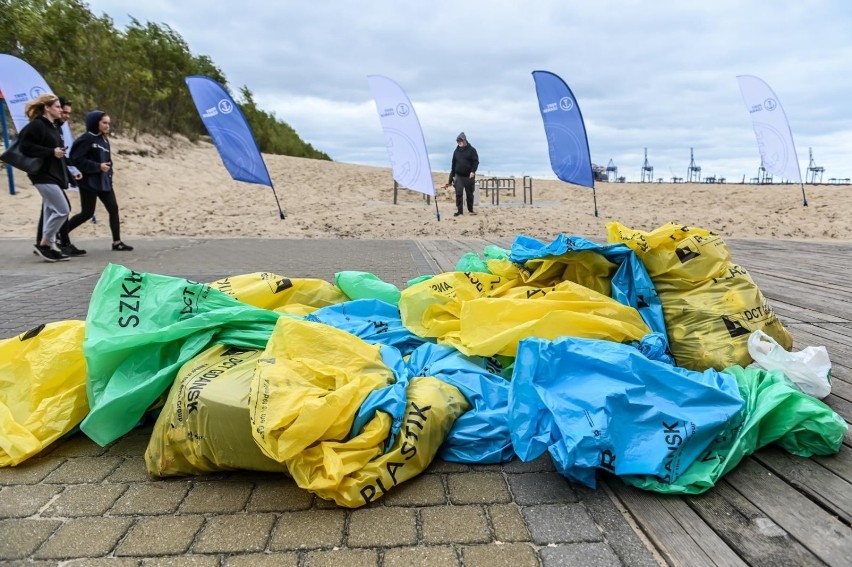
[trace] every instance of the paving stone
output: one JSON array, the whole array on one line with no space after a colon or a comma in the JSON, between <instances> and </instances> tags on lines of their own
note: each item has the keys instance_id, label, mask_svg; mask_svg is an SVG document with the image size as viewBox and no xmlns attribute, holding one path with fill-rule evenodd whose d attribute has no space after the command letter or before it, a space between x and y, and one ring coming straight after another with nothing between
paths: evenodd
<instances>
[{"instance_id":1,"label":"paving stone","mask_svg":"<svg viewBox=\"0 0 852 567\"><path fill-rule=\"evenodd\" d=\"M129 489L120 497L111 510L112 514L146 515L167 514L175 512L189 489L189 484L185 481L161 481L149 483L130 485Z\"/></svg>"},{"instance_id":2,"label":"paving stone","mask_svg":"<svg viewBox=\"0 0 852 567\"><path fill-rule=\"evenodd\" d=\"M349 534L347 542L348 547L391 547L403 545L415 545L417 541L416 513L413 509L391 508L382 508L353 510L350 514L349 525Z\"/></svg>"},{"instance_id":3,"label":"paving stone","mask_svg":"<svg viewBox=\"0 0 852 567\"><path fill-rule=\"evenodd\" d=\"M447 474L447 483L450 501L455 504L475 504L498 503L507 503L512 500L505 480L502 473L489 473L479 473Z\"/></svg>"},{"instance_id":4,"label":"paving stone","mask_svg":"<svg viewBox=\"0 0 852 567\"><path fill-rule=\"evenodd\" d=\"M601 527L606 541L624 564L633 567L657 567L657 561L630 525L625 521L621 511L615 506L605 487L601 486L597 489L590 489L586 487L576 487L575 490L597 525Z\"/></svg>"},{"instance_id":5,"label":"paving stone","mask_svg":"<svg viewBox=\"0 0 852 567\"><path fill-rule=\"evenodd\" d=\"M428 544L471 543L484 543L492 540L483 509L478 506L445 506L421 509L421 523L424 542Z\"/></svg>"},{"instance_id":6,"label":"paving stone","mask_svg":"<svg viewBox=\"0 0 852 567\"><path fill-rule=\"evenodd\" d=\"M243 511L254 486L248 483L220 481L218 482L195 482L183 502L180 509L181 513L230 513Z\"/></svg>"},{"instance_id":7,"label":"paving stone","mask_svg":"<svg viewBox=\"0 0 852 567\"><path fill-rule=\"evenodd\" d=\"M99 557L110 553L117 543L125 534L134 520L128 518L101 517L97 518L81 518L65 521L52 537L33 554L35 559L68 559L86 557Z\"/></svg>"},{"instance_id":8,"label":"paving stone","mask_svg":"<svg viewBox=\"0 0 852 567\"><path fill-rule=\"evenodd\" d=\"M68 458L77 457L93 457L102 455L106 452L106 448L102 447L81 432L79 432L64 440L54 443L49 453L50 457L64 457Z\"/></svg>"},{"instance_id":9,"label":"paving stone","mask_svg":"<svg viewBox=\"0 0 852 567\"><path fill-rule=\"evenodd\" d=\"M282 514L277 523L273 532L269 547L273 551L326 548L342 545L344 530L345 512L337 510L310 510L293 512Z\"/></svg>"},{"instance_id":10,"label":"paving stone","mask_svg":"<svg viewBox=\"0 0 852 567\"><path fill-rule=\"evenodd\" d=\"M134 483L155 481L155 479L148 474L145 462L144 457L125 457L120 465L106 478L106 482L123 483Z\"/></svg>"},{"instance_id":11,"label":"paving stone","mask_svg":"<svg viewBox=\"0 0 852 567\"><path fill-rule=\"evenodd\" d=\"M374 550L347 550L315 551L307 553L304 563L305 567L376 567L378 564L378 553Z\"/></svg>"},{"instance_id":12,"label":"paving stone","mask_svg":"<svg viewBox=\"0 0 852 567\"><path fill-rule=\"evenodd\" d=\"M193 545L193 551L199 553L217 553L250 552L261 551L265 549L273 526L275 522L275 516L271 514L233 514L211 517L207 522Z\"/></svg>"},{"instance_id":13,"label":"paving stone","mask_svg":"<svg viewBox=\"0 0 852 567\"><path fill-rule=\"evenodd\" d=\"M447 503L447 498L441 476L436 474L422 474L397 486L381 499L386 506L428 506L443 505Z\"/></svg>"},{"instance_id":14,"label":"paving stone","mask_svg":"<svg viewBox=\"0 0 852 567\"><path fill-rule=\"evenodd\" d=\"M0 518L19 518L33 515L43 508L53 497L61 491L62 487L51 485L40 485L30 485L10 486L0 489Z\"/></svg>"},{"instance_id":15,"label":"paving stone","mask_svg":"<svg viewBox=\"0 0 852 567\"><path fill-rule=\"evenodd\" d=\"M246 507L247 512L275 512L305 510L311 507L313 500L313 495L309 492L298 487L292 479L281 478L279 479L270 479L257 483Z\"/></svg>"},{"instance_id":16,"label":"paving stone","mask_svg":"<svg viewBox=\"0 0 852 567\"><path fill-rule=\"evenodd\" d=\"M544 504L568 502L577 502L578 498L565 478L556 473L529 473L525 474L513 474L507 475L508 482L515 501L518 505L525 506L540 504Z\"/></svg>"},{"instance_id":17,"label":"paving stone","mask_svg":"<svg viewBox=\"0 0 852 567\"><path fill-rule=\"evenodd\" d=\"M11 485L34 484L39 483L53 471L58 468L65 462L65 458L47 458L30 459L14 467L4 467L0 468L0 485Z\"/></svg>"},{"instance_id":18,"label":"paving stone","mask_svg":"<svg viewBox=\"0 0 852 567\"><path fill-rule=\"evenodd\" d=\"M142 560L142 567L219 567L219 560L218 556L212 555L183 555L182 556L155 558L147 558Z\"/></svg>"},{"instance_id":19,"label":"paving stone","mask_svg":"<svg viewBox=\"0 0 852 567\"><path fill-rule=\"evenodd\" d=\"M185 553L191 545L196 535L204 522L204 516L168 516L146 517L140 518L117 547L115 552L116 556L142 556L179 555Z\"/></svg>"},{"instance_id":20,"label":"paving stone","mask_svg":"<svg viewBox=\"0 0 852 567\"><path fill-rule=\"evenodd\" d=\"M128 457L137 456L144 456L146 450L149 442L152 431L152 426L145 426L145 427L134 430L116 441L106 449L108 454L112 456Z\"/></svg>"},{"instance_id":21,"label":"paving stone","mask_svg":"<svg viewBox=\"0 0 852 567\"><path fill-rule=\"evenodd\" d=\"M106 557L102 558L91 558L77 559L61 562L62 567L137 567L139 564L139 560L134 558L123 558ZM55 562L51 565L57 565Z\"/></svg>"},{"instance_id":22,"label":"paving stone","mask_svg":"<svg viewBox=\"0 0 852 567\"><path fill-rule=\"evenodd\" d=\"M14 559L21 559L29 556L61 525L60 521L52 520L19 519L15 520L0 520L0 561Z\"/></svg>"},{"instance_id":23,"label":"paving stone","mask_svg":"<svg viewBox=\"0 0 852 567\"><path fill-rule=\"evenodd\" d=\"M84 484L67 486L63 492L58 496L42 514L46 517L54 516L69 517L92 516L103 516L127 488L127 485L111 484Z\"/></svg>"},{"instance_id":24,"label":"paving stone","mask_svg":"<svg viewBox=\"0 0 852 567\"><path fill-rule=\"evenodd\" d=\"M514 504L495 504L488 507L488 514L490 518L496 540L500 542L511 542L530 541L530 536L523 517L519 508Z\"/></svg>"},{"instance_id":25,"label":"paving stone","mask_svg":"<svg viewBox=\"0 0 852 567\"><path fill-rule=\"evenodd\" d=\"M445 461L441 459L434 459L425 472L428 473L450 473L465 472L471 470L471 466L463 464Z\"/></svg>"},{"instance_id":26,"label":"paving stone","mask_svg":"<svg viewBox=\"0 0 852 567\"><path fill-rule=\"evenodd\" d=\"M440 546L418 546L414 547L391 548L384 551L383 563L383 567L429 567L436 566L447 567L460 566L461 564L454 549L450 547Z\"/></svg>"},{"instance_id":27,"label":"paving stone","mask_svg":"<svg viewBox=\"0 0 852 567\"><path fill-rule=\"evenodd\" d=\"M81 457L69 459L45 478L43 482L61 484L86 483L93 483L100 482L119 466L122 460L118 457L100 456L102 457Z\"/></svg>"},{"instance_id":28,"label":"paving stone","mask_svg":"<svg viewBox=\"0 0 852 567\"><path fill-rule=\"evenodd\" d=\"M223 563L224 567L298 567L299 557L298 553L292 552L287 553L262 553L228 556Z\"/></svg>"},{"instance_id":29,"label":"paving stone","mask_svg":"<svg viewBox=\"0 0 852 567\"><path fill-rule=\"evenodd\" d=\"M577 544L562 545L544 548L540 552L543 567L573 567L579 565L586 567L621 567L622 563L609 546L603 543L575 543Z\"/></svg>"},{"instance_id":30,"label":"paving stone","mask_svg":"<svg viewBox=\"0 0 852 567\"><path fill-rule=\"evenodd\" d=\"M595 525L593 520L582 504L560 504L558 505L547 505L524 508L523 514L529 528L532 539L536 544L543 545L554 543L564 543L602 541L602 535Z\"/></svg>"},{"instance_id":31,"label":"paving stone","mask_svg":"<svg viewBox=\"0 0 852 567\"><path fill-rule=\"evenodd\" d=\"M344 509L339 506L332 500L327 500L317 496L314 499L313 507L317 509L324 510L337 510Z\"/></svg>"},{"instance_id":32,"label":"paving stone","mask_svg":"<svg viewBox=\"0 0 852 567\"><path fill-rule=\"evenodd\" d=\"M461 548L465 567L539 567L538 556L531 545L521 543L495 544L468 546Z\"/></svg>"},{"instance_id":33,"label":"paving stone","mask_svg":"<svg viewBox=\"0 0 852 567\"><path fill-rule=\"evenodd\" d=\"M545 452L543 455L532 461L524 462L517 458L508 463L503 464L503 471L510 474L537 472L554 472L555 468L549 453Z\"/></svg>"}]
</instances>

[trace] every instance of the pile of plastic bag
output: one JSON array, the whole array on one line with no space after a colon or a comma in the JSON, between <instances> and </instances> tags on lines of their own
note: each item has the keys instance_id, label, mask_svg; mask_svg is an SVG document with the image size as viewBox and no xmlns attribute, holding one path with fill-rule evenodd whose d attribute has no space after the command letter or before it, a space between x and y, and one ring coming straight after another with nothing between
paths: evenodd
<instances>
[{"instance_id":1,"label":"pile of plastic bag","mask_svg":"<svg viewBox=\"0 0 852 567\"><path fill-rule=\"evenodd\" d=\"M791 353L791 339L745 270L733 263L722 239L709 231L668 225L648 234L613 223L608 227L611 244L599 245L579 237L561 235L549 244L518 235L510 251L491 246L461 257L456 271L418 277L402 290L366 272L339 272L332 284L318 279L291 279L271 273L237 275L207 284L108 265L95 288L86 320L51 323L0 344L0 466L17 465L77 427L102 446L111 443L147 419L156 419L145 457L149 473L158 477L243 469L290 475L300 487L348 508L369 504L426 469L435 457L462 463L502 463L517 457L529 461L548 451L560 474L593 488L598 470L605 470L649 491L698 493L708 489L745 456L772 442L799 456L836 453L848 425L816 397L830 393L830 361L821 346Z\"/></svg>"}]
</instances>

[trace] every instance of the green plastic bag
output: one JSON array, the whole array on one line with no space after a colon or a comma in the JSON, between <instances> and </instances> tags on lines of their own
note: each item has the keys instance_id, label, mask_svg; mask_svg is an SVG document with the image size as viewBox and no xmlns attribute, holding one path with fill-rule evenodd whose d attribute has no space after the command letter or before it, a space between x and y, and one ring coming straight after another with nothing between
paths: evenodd
<instances>
[{"instance_id":1,"label":"green plastic bag","mask_svg":"<svg viewBox=\"0 0 852 567\"><path fill-rule=\"evenodd\" d=\"M88 369L86 385L91 411L81 424L82 431L100 445L106 445L131 430L155 401L170 388L181 366L209 346L220 343L263 350L278 318L285 315L245 304L205 284L174 277L138 272L110 263L105 269L92 295L86 322L86 336L83 347Z\"/></svg>"},{"instance_id":2,"label":"green plastic bag","mask_svg":"<svg viewBox=\"0 0 852 567\"><path fill-rule=\"evenodd\" d=\"M746 405L738 417L730 422L725 432L716 438L704 454L696 460L672 484L664 483L652 476L621 476L626 483L647 490L664 493L685 494L700 494L713 487L722 476L731 470L746 456L771 443L777 444L793 455L804 457L837 453L848 428L843 418L822 402L800 391L782 372L732 366L723 371L735 377Z\"/></svg>"},{"instance_id":3,"label":"green plastic bag","mask_svg":"<svg viewBox=\"0 0 852 567\"><path fill-rule=\"evenodd\" d=\"M370 272L352 271L342 271L335 274L335 283L351 300L364 299L373 299L380 300L393 305L398 305L401 293L399 289L393 284L385 282Z\"/></svg>"}]
</instances>

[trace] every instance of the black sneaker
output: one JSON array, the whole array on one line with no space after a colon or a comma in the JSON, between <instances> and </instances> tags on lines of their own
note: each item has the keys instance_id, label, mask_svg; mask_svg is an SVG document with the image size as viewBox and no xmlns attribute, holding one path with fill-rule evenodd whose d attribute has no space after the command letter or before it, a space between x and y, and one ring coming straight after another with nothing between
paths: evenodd
<instances>
[{"instance_id":1,"label":"black sneaker","mask_svg":"<svg viewBox=\"0 0 852 567\"><path fill-rule=\"evenodd\" d=\"M83 256L87 254L86 250L79 249L74 244L68 243L70 244L60 246L60 249L63 254L70 257Z\"/></svg>"},{"instance_id":2,"label":"black sneaker","mask_svg":"<svg viewBox=\"0 0 852 567\"><path fill-rule=\"evenodd\" d=\"M469 214L473 216L475 216L477 213L471 210L470 212L469 210Z\"/></svg>"},{"instance_id":3,"label":"black sneaker","mask_svg":"<svg viewBox=\"0 0 852 567\"><path fill-rule=\"evenodd\" d=\"M464 213L460 212L454 213L454 217L460 216Z\"/></svg>"},{"instance_id":4,"label":"black sneaker","mask_svg":"<svg viewBox=\"0 0 852 567\"><path fill-rule=\"evenodd\" d=\"M37 245L35 248L36 253L40 256L45 260L49 262L65 261L69 260L69 257L64 255L60 251L55 250L48 246Z\"/></svg>"},{"instance_id":5,"label":"black sneaker","mask_svg":"<svg viewBox=\"0 0 852 567\"><path fill-rule=\"evenodd\" d=\"M117 243L112 244L112 250L115 251L132 251L133 247L126 244L120 241Z\"/></svg>"}]
</instances>

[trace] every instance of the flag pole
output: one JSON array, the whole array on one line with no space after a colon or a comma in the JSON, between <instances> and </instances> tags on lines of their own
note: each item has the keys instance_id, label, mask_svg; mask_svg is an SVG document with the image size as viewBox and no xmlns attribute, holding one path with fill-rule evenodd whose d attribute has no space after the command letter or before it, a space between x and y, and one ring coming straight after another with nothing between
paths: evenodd
<instances>
[{"instance_id":1,"label":"flag pole","mask_svg":"<svg viewBox=\"0 0 852 567\"><path fill-rule=\"evenodd\" d=\"M803 207L808 207L808 203L806 198L804 185L803 182L800 181L801 186L802 190L803 198Z\"/></svg>"},{"instance_id":2,"label":"flag pole","mask_svg":"<svg viewBox=\"0 0 852 567\"><path fill-rule=\"evenodd\" d=\"M435 204L437 221L440 222L441 219L440 214L438 207L438 203L437 194L436 192L433 196Z\"/></svg>"},{"instance_id":3,"label":"flag pole","mask_svg":"<svg viewBox=\"0 0 852 567\"><path fill-rule=\"evenodd\" d=\"M592 188L593 189L593 193L594 211L594 216L596 217L600 216L598 214L598 210L596 202L596 194L594 184Z\"/></svg>"},{"instance_id":4,"label":"flag pole","mask_svg":"<svg viewBox=\"0 0 852 567\"><path fill-rule=\"evenodd\" d=\"M274 187L271 183L270 185L270 189L271 188L276 201L277 207L278 205L280 219L283 220L287 217L286 216L285 212L282 208L278 197Z\"/></svg>"}]
</instances>

